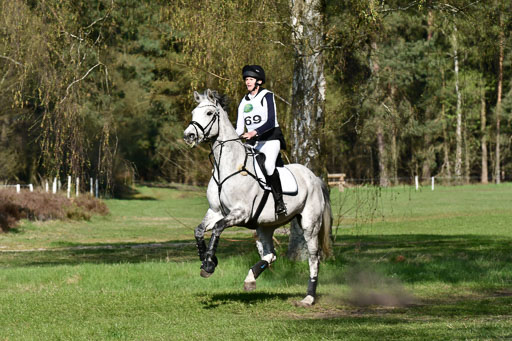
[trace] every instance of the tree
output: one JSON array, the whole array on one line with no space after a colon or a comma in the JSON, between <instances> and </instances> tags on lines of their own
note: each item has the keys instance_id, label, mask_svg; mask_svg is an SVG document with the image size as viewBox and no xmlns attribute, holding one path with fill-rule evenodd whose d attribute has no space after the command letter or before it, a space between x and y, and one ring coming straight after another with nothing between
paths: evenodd
<instances>
[{"instance_id":1,"label":"tree","mask_svg":"<svg viewBox=\"0 0 512 341\"><path fill-rule=\"evenodd\" d=\"M295 50L292 90L292 114L293 120L291 132L292 159L296 162L307 166L317 175L325 174L324 158L321 152L321 142L320 138L324 120L324 114L326 83L324 73L324 15L320 0L290 0L292 36L291 41ZM298 221L294 219L291 225L288 253L289 259L307 259L307 247Z\"/></svg>"}]
</instances>

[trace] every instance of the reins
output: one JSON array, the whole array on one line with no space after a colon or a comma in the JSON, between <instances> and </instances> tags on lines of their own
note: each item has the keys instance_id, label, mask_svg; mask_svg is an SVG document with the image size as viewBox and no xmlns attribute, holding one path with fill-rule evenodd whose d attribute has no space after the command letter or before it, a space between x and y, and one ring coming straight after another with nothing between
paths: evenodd
<instances>
[{"instance_id":1,"label":"reins","mask_svg":"<svg viewBox=\"0 0 512 341\"><path fill-rule=\"evenodd\" d=\"M253 156L254 158L255 152L250 152L246 145L240 142L243 138L235 138L221 141L217 140L217 145L215 146L211 143L211 151L209 155L209 159L214 169L213 175L212 177L217 185L218 189L219 201L223 215L227 215L220 199L223 184L228 180L233 177L240 173L245 172L258 182L261 186L264 183L254 174L250 171L246 167L249 156ZM222 155L224 145L229 142L237 142L241 144L245 151L245 156L244 161L240 168L226 177L221 181L220 176L220 168L219 166ZM214 150L220 146L219 156L217 161L214 155ZM217 172L217 179L215 173Z\"/></svg>"}]
</instances>

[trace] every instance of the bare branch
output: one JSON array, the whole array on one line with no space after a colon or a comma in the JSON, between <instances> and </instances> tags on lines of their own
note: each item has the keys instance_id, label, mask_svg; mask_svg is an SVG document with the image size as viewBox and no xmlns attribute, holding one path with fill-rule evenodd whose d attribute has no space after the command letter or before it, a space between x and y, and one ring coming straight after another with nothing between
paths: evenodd
<instances>
[{"instance_id":1,"label":"bare branch","mask_svg":"<svg viewBox=\"0 0 512 341\"><path fill-rule=\"evenodd\" d=\"M267 25L265 24L279 25L290 26L290 24L286 22L282 22L276 21L277 22L261 21L255 21L251 20L249 21L242 21L236 22L234 23L241 24L258 24Z\"/></svg>"},{"instance_id":2,"label":"bare branch","mask_svg":"<svg viewBox=\"0 0 512 341\"><path fill-rule=\"evenodd\" d=\"M61 31L64 33L80 41L84 41L84 39L73 34L66 31Z\"/></svg>"},{"instance_id":3,"label":"bare branch","mask_svg":"<svg viewBox=\"0 0 512 341\"><path fill-rule=\"evenodd\" d=\"M219 79L226 81L231 81L231 79L223 77L212 72L207 70L205 70L199 67L185 64L186 63L181 63L176 61L172 61L171 59L171 63L173 63L182 66L195 69L209 74Z\"/></svg>"},{"instance_id":4,"label":"bare branch","mask_svg":"<svg viewBox=\"0 0 512 341\"><path fill-rule=\"evenodd\" d=\"M289 106L291 106L291 104L283 98L282 97L278 95L274 92L274 96L278 98L278 99L282 101Z\"/></svg>"},{"instance_id":5,"label":"bare branch","mask_svg":"<svg viewBox=\"0 0 512 341\"><path fill-rule=\"evenodd\" d=\"M100 21L102 21L106 19L109 16L113 9L114 5L114 0L111 0L111 6L108 12L106 13L104 17L99 18L94 21L89 25L84 28L84 29L88 29L90 28Z\"/></svg>"},{"instance_id":6,"label":"bare branch","mask_svg":"<svg viewBox=\"0 0 512 341\"><path fill-rule=\"evenodd\" d=\"M91 72L97 67L104 64L100 62L98 62L98 63L89 69L84 76L80 78L75 80L71 83L68 86L66 90L66 94L62 100L59 102L61 103L65 100L69 93L69 89L75 84L81 81L86 78L89 74Z\"/></svg>"},{"instance_id":7,"label":"bare branch","mask_svg":"<svg viewBox=\"0 0 512 341\"><path fill-rule=\"evenodd\" d=\"M381 13L385 13L397 11L405 11L415 6L420 2L416 0L408 4L407 6L394 8L390 8L377 10L377 12Z\"/></svg>"},{"instance_id":8,"label":"bare branch","mask_svg":"<svg viewBox=\"0 0 512 341\"><path fill-rule=\"evenodd\" d=\"M268 40L272 43L280 45L287 48L293 47L291 45L287 45L280 41L270 40Z\"/></svg>"},{"instance_id":9,"label":"bare branch","mask_svg":"<svg viewBox=\"0 0 512 341\"><path fill-rule=\"evenodd\" d=\"M0 55L0 58L5 59L19 66L23 67L25 66L21 63L11 58L6 56Z\"/></svg>"},{"instance_id":10,"label":"bare branch","mask_svg":"<svg viewBox=\"0 0 512 341\"><path fill-rule=\"evenodd\" d=\"M466 9L482 1L480 0L476 0L462 7L457 7L451 4L444 2L438 2L424 3L425 7L430 8L437 10L449 12L454 13L458 13L462 12ZM393 8L383 8L376 11L382 13L387 13L399 11L405 11L410 9L420 4L422 1L415 0L405 6Z\"/></svg>"}]
</instances>

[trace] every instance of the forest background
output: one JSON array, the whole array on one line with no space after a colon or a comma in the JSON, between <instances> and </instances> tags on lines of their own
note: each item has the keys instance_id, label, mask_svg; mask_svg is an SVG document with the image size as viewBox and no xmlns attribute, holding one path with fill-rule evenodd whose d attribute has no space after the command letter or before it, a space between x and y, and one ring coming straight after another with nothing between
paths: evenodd
<instances>
[{"instance_id":1,"label":"forest background","mask_svg":"<svg viewBox=\"0 0 512 341\"><path fill-rule=\"evenodd\" d=\"M279 121L290 145L299 139L294 128L300 118L293 109L295 102L308 102L307 95L294 91L303 53L297 44L298 25L309 8L316 14L316 29L321 39L312 53L322 58L314 65L320 71L318 80L321 84L317 115L319 128L300 142L306 145L318 143L320 163L312 168L322 174L344 172L352 181L387 185L408 182L416 175L426 182L432 175L450 182L464 183L511 180L512 176L512 67L512 3L507 0L479 1L444 0L402 1L397 0L297 1L202 0L193 2L154 0L100 0L78 1L46 0L8 0L0 4L0 182L40 183L45 179L70 175L99 178L104 191L111 192L134 180L176 182L204 185L210 177L207 145L192 151L182 141L182 131L190 120L194 104L192 91L212 88L231 97L229 117L235 122L238 101L246 92L240 71L244 64L261 64L267 72L267 87L275 93ZM298 146L284 152L289 160L301 162ZM301 2L302 13L293 12Z\"/></svg>"}]
</instances>

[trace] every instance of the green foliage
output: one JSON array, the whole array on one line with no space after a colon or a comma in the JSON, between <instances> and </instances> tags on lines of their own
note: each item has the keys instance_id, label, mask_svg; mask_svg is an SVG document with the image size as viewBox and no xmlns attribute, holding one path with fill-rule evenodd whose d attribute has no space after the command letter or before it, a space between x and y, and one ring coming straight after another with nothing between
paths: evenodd
<instances>
[{"instance_id":1,"label":"green foliage","mask_svg":"<svg viewBox=\"0 0 512 341\"><path fill-rule=\"evenodd\" d=\"M114 193L134 179L170 181L205 184L210 176L206 146L190 152L182 141L182 132L193 107L192 92L209 87L230 95L230 118L235 119L238 100L246 92L239 73L243 64L256 63L264 66L268 75L268 87L276 93L279 121L287 137L294 121L289 108L295 53L292 43L290 3L286 1L176 1L96 0L81 2L11 0L0 5L0 123L0 180L5 181L36 182L44 178L69 175L100 178L102 190ZM425 177L432 175L448 176L455 159L456 100L452 38L454 26L457 30L465 160L468 177L480 177L482 143L488 143L489 163L493 165L496 136L495 108L497 99L499 40L502 32L505 40L503 104L501 131L501 162L507 178L512 172L510 113L512 109L510 32L512 27L511 4L506 1L470 2L456 0L444 1L350 1L323 1L322 8L326 21L324 39L326 103L321 137L328 171L346 173L348 177L370 181L380 177L379 160L388 169L390 177L396 181L418 175ZM482 133L480 123L482 91L486 108L487 124ZM375 130L382 129L382 148L379 152Z\"/></svg>"}]
</instances>

